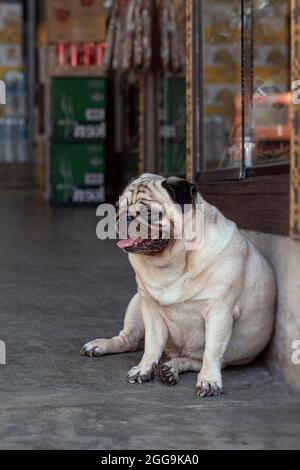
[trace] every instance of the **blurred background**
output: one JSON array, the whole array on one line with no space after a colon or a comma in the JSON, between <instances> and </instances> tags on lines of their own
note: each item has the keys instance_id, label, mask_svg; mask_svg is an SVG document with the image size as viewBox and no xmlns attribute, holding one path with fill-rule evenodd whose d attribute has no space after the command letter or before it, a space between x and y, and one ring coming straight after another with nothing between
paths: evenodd
<instances>
[{"instance_id":1,"label":"blurred background","mask_svg":"<svg viewBox=\"0 0 300 470\"><path fill-rule=\"evenodd\" d=\"M182 0L46 0L6 1L0 0L0 77L6 84L6 106L0 105L0 187L38 187L42 197L56 205L89 204L113 199L130 178L143 171L152 171L167 175L185 176L187 171L186 120L186 2ZM193 174L187 176L197 180L197 173L240 170L242 165L251 168L281 166L289 162L291 125L290 96L290 1L265 1L216 0L203 3L198 23L201 40L201 62L198 76L202 119L198 126L203 154L198 154Z\"/></svg>"}]
</instances>

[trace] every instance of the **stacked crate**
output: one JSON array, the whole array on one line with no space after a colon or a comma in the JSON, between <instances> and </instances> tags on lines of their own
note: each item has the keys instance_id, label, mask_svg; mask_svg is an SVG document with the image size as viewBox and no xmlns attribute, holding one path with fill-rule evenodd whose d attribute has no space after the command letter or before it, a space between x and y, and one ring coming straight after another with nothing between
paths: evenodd
<instances>
[{"instance_id":1,"label":"stacked crate","mask_svg":"<svg viewBox=\"0 0 300 470\"><path fill-rule=\"evenodd\" d=\"M105 195L105 150L106 128L106 78L71 78L56 78L52 80L51 98L52 128L51 161L51 172L52 202L57 205L96 204L104 201Z\"/></svg>"},{"instance_id":2,"label":"stacked crate","mask_svg":"<svg viewBox=\"0 0 300 470\"><path fill-rule=\"evenodd\" d=\"M48 79L46 85L46 163L45 167L46 195L54 205L88 205L102 203L105 198L105 157L107 93L107 81L103 68L103 56L105 48L106 26L106 14L101 0L68 0L64 2L57 0L48 0L47 5L48 44L47 53Z\"/></svg>"}]
</instances>

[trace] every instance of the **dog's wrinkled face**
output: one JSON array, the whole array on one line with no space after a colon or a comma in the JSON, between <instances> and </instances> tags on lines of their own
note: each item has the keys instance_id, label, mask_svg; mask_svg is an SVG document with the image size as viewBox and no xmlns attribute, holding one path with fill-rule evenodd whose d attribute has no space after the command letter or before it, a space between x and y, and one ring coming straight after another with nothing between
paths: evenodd
<instances>
[{"instance_id":1,"label":"dog's wrinkled face","mask_svg":"<svg viewBox=\"0 0 300 470\"><path fill-rule=\"evenodd\" d=\"M144 174L128 185L119 201L118 224L118 228L121 239L118 243L118 247L129 253L148 255L154 255L163 252L172 238L172 222L168 208L175 203L182 207L186 204L192 204L194 200L195 192L194 186L184 180L172 177L166 179L157 175L148 174Z\"/></svg>"}]
</instances>

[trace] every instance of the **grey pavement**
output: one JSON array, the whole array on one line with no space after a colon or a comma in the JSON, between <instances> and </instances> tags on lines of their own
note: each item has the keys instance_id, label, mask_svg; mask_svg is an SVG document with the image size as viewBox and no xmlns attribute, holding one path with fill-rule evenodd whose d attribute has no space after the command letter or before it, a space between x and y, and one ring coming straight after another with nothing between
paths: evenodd
<instances>
[{"instance_id":1,"label":"grey pavement","mask_svg":"<svg viewBox=\"0 0 300 470\"><path fill-rule=\"evenodd\" d=\"M0 367L0 449L7 449L279 449L300 448L300 397L293 393L275 370L267 368L261 360L250 366L233 368L224 371L225 394L220 398L199 398L194 391L196 373L184 374L175 387L164 386L159 380L141 385L128 385L125 380L127 371L140 360L141 352L97 358L80 357L79 351L84 343L95 338L112 336L120 330L127 304L135 290L134 276L126 256L117 249L114 242L97 240L95 230L97 221L94 209L56 209L48 207L33 192L19 193L0 193L0 339L7 343L7 364Z\"/></svg>"}]
</instances>

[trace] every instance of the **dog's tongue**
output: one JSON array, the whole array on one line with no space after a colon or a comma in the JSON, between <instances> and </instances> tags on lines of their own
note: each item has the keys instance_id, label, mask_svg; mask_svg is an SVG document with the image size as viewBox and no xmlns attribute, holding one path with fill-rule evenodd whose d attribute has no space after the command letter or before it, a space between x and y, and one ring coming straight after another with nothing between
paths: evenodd
<instances>
[{"instance_id":1,"label":"dog's tongue","mask_svg":"<svg viewBox=\"0 0 300 470\"><path fill-rule=\"evenodd\" d=\"M137 241L138 240L133 239L129 237L130 238L119 240L119 243L118 241L117 246L121 249L123 249L128 248L134 246Z\"/></svg>"}]
</instances>

